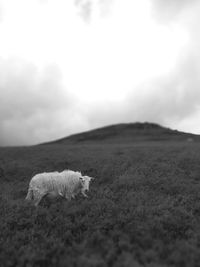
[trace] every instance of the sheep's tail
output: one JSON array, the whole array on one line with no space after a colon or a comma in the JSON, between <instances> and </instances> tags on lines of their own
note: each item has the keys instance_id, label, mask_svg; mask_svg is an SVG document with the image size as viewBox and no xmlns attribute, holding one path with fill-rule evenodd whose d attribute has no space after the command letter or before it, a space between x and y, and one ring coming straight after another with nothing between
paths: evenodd
<instances>
[{"instance_id":1,"label":"sheep's tail","mask_svg":"<svg viewBox=\"0 0 200 267\"><path fill-rule=\"evenodd\" d=\"M33 194L33 190L30 188L29 187L27 195L25 199L26 200L30 201L33 200L34 196Z\"/></svg>"}]
</instances>

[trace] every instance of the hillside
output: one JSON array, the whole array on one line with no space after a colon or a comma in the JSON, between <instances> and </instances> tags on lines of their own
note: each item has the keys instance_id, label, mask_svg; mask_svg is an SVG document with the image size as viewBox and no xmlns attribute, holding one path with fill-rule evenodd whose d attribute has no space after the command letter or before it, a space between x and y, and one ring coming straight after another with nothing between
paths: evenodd
<instances>
[{"instance_id":1,"label":"hillside","mask_svg":"<svg viewBox=\"0 0 200 267\"><path fill-rule=\"evenodd\" d=\"M89 131L76 134L50 142L44 144L74 144L87 143L85 144L92 143L125 143L145 141L200 141L200 136L188 133L186 133L164 127L154 123L142 123L136 122L138 123L125 123L107 126Z\"/></svg>"},{"instance_id":2,"label":"hillside","mask_svg":"<svg viewBox=\"0 0 200 267\"><path fill-rule=\"evenodd\" d=\"M0 267L40 267L44 266L53 267L134 267L199 267L200 257L199 249L200 245L200 142L140 142L139 143L117 144L113 143L108 145L90 144L65 145L55 144L42 146L0 148L0 251ZM60 199L49 200L44 198L37 209L25 200L30 179L37 173L53 171L61 171L65 169L78 170L84 174L95 178L91 184L87 199L80 195L71 201Z\"/></svg>"}]
</instances>

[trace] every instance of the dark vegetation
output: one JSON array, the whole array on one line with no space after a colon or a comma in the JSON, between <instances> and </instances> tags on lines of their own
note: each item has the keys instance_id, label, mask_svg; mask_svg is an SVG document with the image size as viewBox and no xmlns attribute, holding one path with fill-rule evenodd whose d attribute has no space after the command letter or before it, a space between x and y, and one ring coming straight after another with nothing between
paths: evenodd
<instances>
[{"instance_id":1,"label":"dark vegetation","mask_svg":"<svg viewBox=\"0 0 200 267\"><path fill-rule=\"evenodd\" d=\"M0 266L25 266L68 266L95 267L114 266L119 267L146 266L150 267L167 266L199 266L200 256L200 144L195 142L182 141L178 142L164 141L112 144L103 145L99 144L87 144L69 145L53 144L29 147L7 148L0 148ZM45 198L37 209L24 201L30 179L36 173L56 170L60 171L67 168L81 171L85 174L96 177L91 186L88 200L80 196L75 200L69 202L58 199L50 202Z\"/></svg>"},{"instance_id":2,"label":"dark vegetation","mask_svg":"<svg viewBox=\"0 0 200 267\"><path fill-rule=\"evenodd\" d=\"M139 122L135 123L125 123L108 126L100 128L94 130L73 135L50 142L45 144L82 144L111 143L129 143L145 141L178 141L182 141L187 139L191 139L196 141L200 141L200 136L188 133L186 133L164 127L154 123L142 123Z\"/></svg>"}]
</instances>

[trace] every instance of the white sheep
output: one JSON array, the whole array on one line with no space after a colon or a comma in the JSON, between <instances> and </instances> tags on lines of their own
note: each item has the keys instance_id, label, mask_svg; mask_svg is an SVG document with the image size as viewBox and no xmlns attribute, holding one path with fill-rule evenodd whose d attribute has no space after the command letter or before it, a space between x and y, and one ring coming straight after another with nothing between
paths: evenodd
<instances>
[{"instance_id":1,"label":"white sheep","mask_svg":"<svg viewBox=\"0 0 200 267\"><path fill-rule=\"evenodd\" d=\"M75 197L78 193L82 193L84 197L88 197L85 192L89 190L89 182L94 178L87 176L82 176L81 172L73 171L69 170L65 170L61 172L48 172L36 174L31 180L29 184L28 192L25 200L32 200L35 206L37 206L41 200L45 195L49 195L53 197L61 196L69 200Z\"/></svg>"}]
</instances>

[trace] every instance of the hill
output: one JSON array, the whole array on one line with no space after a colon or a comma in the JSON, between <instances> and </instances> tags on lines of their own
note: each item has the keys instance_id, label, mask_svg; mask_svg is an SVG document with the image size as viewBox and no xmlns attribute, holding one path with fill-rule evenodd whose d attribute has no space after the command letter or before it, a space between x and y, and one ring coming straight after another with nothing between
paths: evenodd
<instances>
[{"instance_id":1,"label":"hill","mask_svg":"<svg viewBox=\"0 0 200 267\"><path fill-rule=\"evenodd\" d=\"M200 244L200 174L200 142L164 142L145 142L122 144L99 145L99 143L70 145L51 144L44 146L18 147L0 148L0 266L7 267L21 267L35 266L63 267L68 266L85 267L130 267L134 266L161 267L195 267L199 266L200 258L199 248ZM24 200L26 195L30 179L37 173L53 171L61 171L65 169L78 170L84 174L95 178L91 184L87 199L80 195L71 201L67 201L61 198L53 200L43 199L40 206L36 208ZM157 130L162 132L162 128L154 126Z\"/></svg>"},{"instance_id":2,"label":"hill","mask_svg":"<svg viewBox=\"0 0 200 267\"><path fill-rule=\"evenodd\" d=\"M124 123L113 125L107 126L84 132L72 135L53 141L44 144L74 144L87 143L85 144L92 143L125 143L145 141L200 141L200 136L189 133L186 133L164 127L154 123L147 123L149 122L142 123L138 122L136 123Z\"/></svg>"},{"instance_id":3,"label":"hill","mask_svg":"<svg viewBox=\"0 0 200 267\"><path fill-rule=\"evenodd\" d=\"M199 140L198 136L171 130L155 124L145 123L123 124L110 126L62 139L48 145L24 147L1 147L0 153L0 266L9 267L45 266L56 267L74 266L79 267L130 267L134 266L163 267L194 267L199 266L200 258L199 248L200 244L200 174L200 142L190 142L178 140ZM44 197L40 205L36 208L24 200L26 196L30 179L36 174L42 172L61 171L65 169L77 170L95 178L91 183L87 199L80 195L71 201L60 198L50 200ZM174 140L169 142L156 140Z\"/></svg>"}]
</instances>

